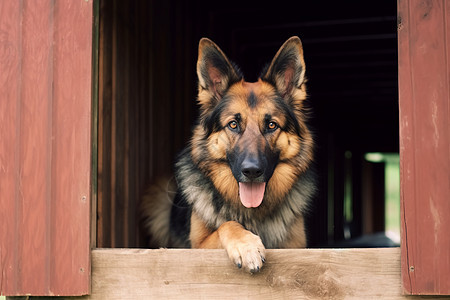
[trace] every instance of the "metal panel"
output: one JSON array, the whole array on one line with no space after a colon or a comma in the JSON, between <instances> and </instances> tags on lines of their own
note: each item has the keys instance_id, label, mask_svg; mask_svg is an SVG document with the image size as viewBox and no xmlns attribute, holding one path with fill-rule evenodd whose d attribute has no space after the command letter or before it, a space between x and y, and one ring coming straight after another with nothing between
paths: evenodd
<instances>
[{"instance_id":1,"label":"metal panel","mask_svg":"<svg viewBox=\"0 0 450 300\"><path fill-rule=\"evenodd\" d=\"M399 50L400 133L402 234L402 278L404 292L410 294L450 294L450 237L448 233L450 226L450 158L449 147L450 143L449 104L449 35L450 2L443 0L426 1L410 0L399 0L399 22L398 26Z\"/></svg>"},{"instance_id":2,"label":"metal panel","mask_svg":"<svg viewBox=\"0 0 450 300\"><path fill-rule=\"evenodd\" d=\"M90 210L91 113L92 1L30 1L3 1L0 6L0 92L0 124L2 139L0 145L0 201L2 226L0 230L0 293L6 295L80 295L89 293L90 283L90 239L89 232Z\"/></svg>"}]
</instances>

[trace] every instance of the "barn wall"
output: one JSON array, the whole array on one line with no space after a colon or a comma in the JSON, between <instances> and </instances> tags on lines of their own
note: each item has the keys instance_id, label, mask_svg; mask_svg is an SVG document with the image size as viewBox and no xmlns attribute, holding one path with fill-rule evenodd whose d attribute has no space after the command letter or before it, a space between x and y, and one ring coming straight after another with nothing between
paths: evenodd
<instances>
[{"instance_id":1,"label":"barn wall","mask_svg":"<svg viewBox=\"0 0 450 300\"><path fill-rule=\"evenodd\" d=\"M450 221L448 214L450 210L450 155L449 151L450 139L449 109L450 105L449 85L450 55L450 2L445 0L433 1L400 0L398 25L399 61L400 120L401 189L402 235L402 271L404 292L411 294L450 294L450 261L449 257L450 241L449 235Z\"/></svg>"},{"instance_id":2,"label":"barn wall","mask_svg":"<svg viewBox=\"0 0 450 300\"><path fill-rule=\"evenodd\" d=\"M92 1L57 0L59 1L1 1L0 6L0 126L1 134L0 153L0 295L83 295L90 291L90 258L89 235L90 209L91 115Z\"/></svg>"}]
</instances>

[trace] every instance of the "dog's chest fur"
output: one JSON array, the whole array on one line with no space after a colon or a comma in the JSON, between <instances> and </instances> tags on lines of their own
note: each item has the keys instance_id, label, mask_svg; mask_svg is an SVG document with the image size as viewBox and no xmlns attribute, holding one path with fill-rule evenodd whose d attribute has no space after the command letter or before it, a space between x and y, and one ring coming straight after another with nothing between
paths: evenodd
<instances>
[{"instance_id":1,"label":"dog's chest fur","mask_svg":"<svg viewBox=\"0 0 450 300\"><path fill-rule=\"evenodd\" d=\"M216 230L219 226L228 221L232 220L236 221L255 234L260 236L266 248L276 248L284 243L289 233L289 230L298 216L304 214L308 204L314 192L313 176L310 172L306 172L300 177L280 204L273 208L267 210L263 205L258 208L246 208L243 206L237 207L229 203L222 197L214 186L210 179L201 172L196 166L192 160L189 151L184 151L176 165L177 167L176 176L178 187L178 196L182 198L181 202L190 207L183 212L190 214L193 210L203 220L212 231ZM178 210L178 218L180 210L175 207L172 211L173 216ZM172 219L171 221L172 225L178 221ZM263 201L268 201L271 199L266 199Z\"/></svg>"}]
</instances>

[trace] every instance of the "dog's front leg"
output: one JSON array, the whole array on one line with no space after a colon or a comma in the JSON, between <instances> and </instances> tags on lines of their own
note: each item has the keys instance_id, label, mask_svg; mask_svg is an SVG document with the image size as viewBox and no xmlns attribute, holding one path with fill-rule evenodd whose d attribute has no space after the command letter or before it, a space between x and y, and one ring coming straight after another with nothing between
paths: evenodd
<instances>
[{"instance_id":1,"label":"dog's front leg","mask_svg":"<svg viewBox=\"0 0 450 300\"><path fill-rule=\"evenodd\" d=\"M190 236L192 248L207 248L211 249L218 248L225 248L232 262L236 264L239 268L243 267L244 269L253 273L260 270L265 260L265 248L261 241L260 237L245 229L238 222L230 221L224 223L215 231L211 232L200 218L194 213L191 215L191 227Z\"/></svg>"}]
</instances>

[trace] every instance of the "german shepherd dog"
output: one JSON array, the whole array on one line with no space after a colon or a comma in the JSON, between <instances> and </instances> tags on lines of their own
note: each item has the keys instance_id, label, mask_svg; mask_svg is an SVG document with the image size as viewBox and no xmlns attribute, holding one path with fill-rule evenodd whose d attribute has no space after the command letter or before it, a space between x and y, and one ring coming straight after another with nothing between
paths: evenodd
<instances>
[{"instance_id":1,"label":"german shepherd dog","mask_svg":"<svg viewBox=\"0 0 450 300\"><path fill-rule=\"evenodd\" d=\"M200 40L197 67L198 83L198 102L200 106L200 116L189 145L180 154L175 165L175 182L160 181L149 188L140 206L142 224L149 238L151 247L225 248L232 262L239 267L251 272L258 272L265 261L265 248L301 248L306 246L304 215L309 202L315 191L314 173L311 167L313 156L313 139L306 122L307 114L304 102L307 96L305 84L305 67L302 44L298 37L292 37L284 43L257 82L246 82L241 73L216 44L206 38Z\"/></svg>"}]
</instances>

